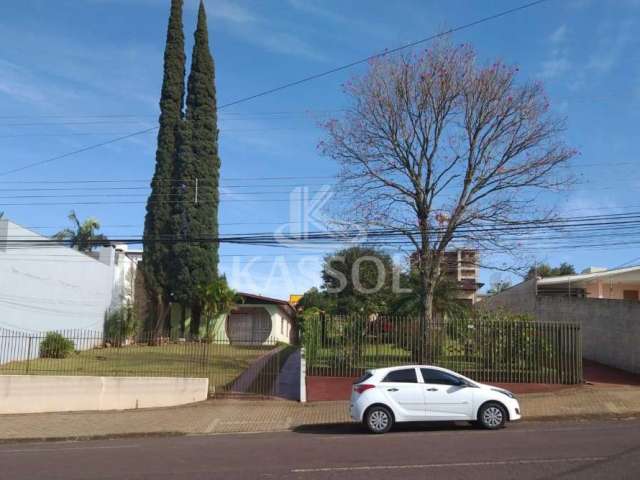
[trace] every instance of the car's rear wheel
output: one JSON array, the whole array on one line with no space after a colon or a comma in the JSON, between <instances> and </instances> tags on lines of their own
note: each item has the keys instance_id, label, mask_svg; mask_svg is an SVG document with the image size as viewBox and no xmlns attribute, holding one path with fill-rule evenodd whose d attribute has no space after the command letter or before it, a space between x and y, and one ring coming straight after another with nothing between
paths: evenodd
<instances>
[{"instance_id":1,"label":"car's rear wheel","mask_svg":"<svg viewBox=\"0 0 640 480\"><path fill-rule=\"evenodd\" d=\"M504 407L498 403L487 403L481 407L478 416L478 421L483 428L493 430L503 428L507 420L507 413Z\"/></svg>"},{"instance_id":2,"label":"car's rear wheel","mask_svg":"<svg viewBox=\"0 0 640 480\"><path fill-rule=\"evenodd\" d=\"M376 434L380 434L388 432L392 427L394 422L392 414L388 408L381 406L373 406L367 410L364 423L370 432Z\"/></svg>"}]
</instances>

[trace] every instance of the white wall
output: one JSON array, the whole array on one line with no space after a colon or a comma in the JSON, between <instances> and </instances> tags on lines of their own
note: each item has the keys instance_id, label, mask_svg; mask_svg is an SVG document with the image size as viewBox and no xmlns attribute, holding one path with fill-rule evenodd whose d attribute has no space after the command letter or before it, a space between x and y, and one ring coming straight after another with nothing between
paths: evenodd
<instances>
[{"instance_id":1,"label":"white wall","mask_svg":"<svg viewBox=\"0 0 640 480\"><path fill-rule=\"evenodd\" d=\"M100 252L101 261L64 246L16 244L7 243L6 240L41 240L46 238L6 220L0 220L0 328L32 332L41 332L51 330L86 329L102 330L105 312L111 303L114 279L113 260L114 251L109 246Z\"/></svg>"},{"instance_id":2,"label":"white wall","mask_svg":"<svg viewBox=\"0 0 640 480\"><path fill-rule=\"evenodd\" d=\"M52 376L6 375L0 377L0 414L101 410L117 410L174 406L206 400L208 393L208 378L130 377Z\"/></svg>"},{"instance_id":3,"label":"white wall","mask_svg":"<svg viewBox=\"0 0 640 480\"><path fill-rule=\"evenodd\" d=\"M271 338L277 341L288 343L290 343L291 325L291 320L280 311L277 306L273 306L269 310L271 314L272 323L272 327Z\"/></svg>"},{"instance_id":4,"label":"white wall","mask_svg":"<svg viewBox=\"0 0 640 480\"><path fill-rule=\"evenodd\" d=\"M244 308L261 308L266 310L270 316L271 320L271 331L269 337L269 341L275 341L287 343L291 343L293 334L293 320L282 312L282 311L276 304L243 303L238 306ZM219 317L214 328L217 338L228 340L226 330L227 314Z\"/></svg>"},{"instance_id":5,"label":"white wall","mask_svg":"<svg viewBox=\"0 0 640 480\"><path fill-rule=\"evenodd\" d=\"M126 245L120 245L116 247L114 259L114 271L113 288L110 309L117 309L123 306L128 305L132 306L134 304L135 286L138 262L141 258L140 252L135 252L129 253Z\"/></svg>"}]
</instances>

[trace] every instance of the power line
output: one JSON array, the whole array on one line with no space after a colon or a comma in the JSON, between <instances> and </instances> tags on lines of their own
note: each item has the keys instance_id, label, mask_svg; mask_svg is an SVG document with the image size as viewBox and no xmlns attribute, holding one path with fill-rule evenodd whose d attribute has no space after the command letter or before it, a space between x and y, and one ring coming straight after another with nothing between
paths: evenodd
<instances>
[{"instance_id":1,"label":"power line","mask_svg":"<svg viewBox=\"0 0 640 480\"><path fill-rule=\"evenodd\" d=\"M0 127L21 127L44 126L57 126L80 125L93 125L116 124L135 124L142 123L139 121L134 121L132 120L128 121L118 120L117 122L113 121L101 120L94 120L90 121L72 121L52 123L50 122L40 122L18 123L0 123Z\"/></svg>"},{"instance_id":2,"label":"power line","mask_svg":"<svg viewBox=\"0 0 640 480\"><path fill-rule=\"evenodd\" d=\"M225 107L234 105L248 101L268 95L311 81L363 64L375 59L394 54L406 49L415 47L419 45L478 25L499 18L524 10L543 3L549 0L538 0L494 14L448 30L392 49L387 49L383 51L338 67L291 82L285 84L226 104Z\"/></svg>"},{"instance_id":3,"label":"power line","mask_svg":"<svg viewBox=\"0 0 640 480\"><path fill-rule=\"evenodd\" d=\"M637 257L614 267L612 268L615 269L616 269L628 266L631 264L633 264L635 262L640 261L640 257Z\"/></svg>"},{"instance_id":4,"label":"power line","mask_svg":"<svg viewBox=\"0 0 640 480\"><path fill-rule=\"evenodd\" d=\"M481 225L459 228L456 232L459 236L464 234L473 235L494 234L499 233L528 235L528 232L544 229L555 229L559 231L569 228L580 229L584 227L610 228L633 225L640 227L640 211L632 214L621 214L594 216L572 217L534 221L508 222L487 222ZM303 242L347 240L362 238L365 234L367 240L380 239L388 243L392 239L405 236L405 233L392 228L378 228L370 230L350 229L327 231L318 231L303 233L290 237L291 240ZM167 235L145 241L154 242L179 243L205 243L209 242L218 243L231 243L261 245L282 244L283 239L272 233L253 233L237 235L186 237ZM4 245L43 245L50 244L58 246L65 243L59 240L51 239L19 239L15 238L3 241ZM133 243L138 244L144 241L142 237L133 238L111 239L111 243ZM444 233L445 227L431 229L432 234ZM409 233L418 233L418 229L411 229ZM95 245L101 245L105 241L96 241Z\"/></svg>"},{"instance_id":5,"label":"power line","mask_svg":"<svg viewBox=\"0 0 640 480\"><path fill-rule=\"evenodd\" d=\"M0 184L77 184L86 183L90 184L103 183L150 183L152 179L84 179L82 180L0 180ZM222 177L222 182L227 181L260 181L283 180L310 179L336 179L335 175L323 175L319 176L309 175L304 175L300 176L282 176L230 177ZM165 180L168 182L186 183L194 180Z\"/></svg>"},{"instance_id":6,"label":"power line","mask_svg":"<svg viewBox=\"0 0 640 480\"><path fill-rule=\"evenodd\" d=\"M103 136L121 134L111 132L107 133L93 132L66 132L62 133L32 133L22 134L0 135L0 139L31 137L53 137L53 138L69 136ZM245 133L258 132L289 131L301 131L305 130L310 131L315 127L307 127L295 127L251 128L247 129L243 128L219 128L221 132L241 132Z\"/></svg>"},{"instance_id":7,"label":"power line","mask_svg":"<svg viewBox=\"0 0 640 480\"><path fill-rule=\"evenodd\" d=\"M147 201L73 201L69 202L33 202L11 203L0 203L0 207L16 207L25 206L29 207L36 206L67 206L72 207L78 205L145 205ZM222 203L227 203L231 202L236 203L253 203L257 202L264 203L287 203L291 201L290 199L262 199L258 198L254 199L246 199L224 198L219 200ZM167 204L179 204L185 202L191 202L194 200L175 200L163 202ZM199 200L200 204L204 203L204 200Z\"/></svg>"},{"instance_id":8,"label":"power line","mask_svg":"<svg viewBox=\"0 0 640 480\"><path fill-rule=\"evenodd\" d=\"M0 199L7 199L5 198L18 199L49 198L57 199L66 198L89 198L93 197L104 198L123 198L142 197L146 198L153 197L161 197L165 198L180 197L183 195L179 193L148 194L140 193L84 193L62 194L34 194L18 195L14 194L8 195L0 195ZM239 192L225 191L219 192L219 196L256 196L282 194L290 195L293 192L284 190L278 190L276 191L263 191ZM323 192L323 190L309 190L304 193L313 194ZM200 188L202 193L206 193L206 189L204 187ZM0 193L5 192L0 189ZM212 191L208 190L209 194Z\"/></svg>"},{"instance_id":9,"label":"power line","mask_svg":"<svg viewBox=\"0 0 640 480\"><path fill-rule=\"evenodd\" d=\"M542 4L550 0L537 0L493 14L448 30L392 49L388 49L378 53L320 73L308 76L298 80L245 97L229 102L218 107L219 110L243 103L287 89L314 80L357 66L375 59L394 54L401 51L478 25L487 22ZM150 132L160 127L155 127L138 131L103 142L91 145L37 162L0 172L0 176L4 176L69 157L81 153Z\"/></svg>"},{"instance_id":10,"label":"power line","mask_svg":"<svg viewBox=\"0 0 640 480\"><path fill-rule=\"evenodd\" d=\"M88 146L56 156L43 160L5 171L0 173L0 176L4 176L38 166L53 162L59 160L81 153L97 148L118 142L119 141L134 137L143 134L150 132L159 128L158 126L138 131L109 140Z\"/></svg>"},{"instance_id":11,"label":"power line","mask_svg":"<svg viewBox=\"0 0 640 480\"><path fill-rule=\"evenodd\" d=\"M607 225L633 223L640 221L640 211L630 212L601 215L592 215L568 217L559 217L536 220L488 221L484 222L480 225L475 225L458 228L457 231L471 232L478 231L488 231L505 230L509 231L534 229L544 227L553 227L557 228L572 227L599 227L603 225ZM403 235L402 232L392 227L376 228L367 232L377 234L386 232L396 235ZM358 234L362 234L362 229L354 230L353 228L349 229L336 230L327 233L344 233L355 232ZM431 233L443 233L446 227L435 227L430 229ZM311 235L319 234L323 235L328 232L323 231L306 232ZM271 235L273 234L262 232L250 234L253 235ZM354 224L359 227L366 227L368 224ZM408 231L414 232L418 230L414 227ZM296 222L278 222L278 224L285 223L298 223ZM245 224L253 224L253 222L248 222Z\"/></svg>"},{"instance_id":12,"label":"power line","mask_svg":"<svg viewBox=\"0 0 640 480\"><path fill-rule=\"evenodd\" d=\"M110 187L94 187L47 187L25 188L0 188L0 193L16 192L21 193L31 192L35 193L50 192L78 192L87 191L91 192L102 191L110 192L114 191L119 192L126 191L130 192L145 191L152 189L148 186ZM254 193L276 193L271 191L259 190L261 188L297 188L315 186L330 187L335 185L324 182L319 183L291 184L266 184L262 185L252 184L247 185L243 184L236 184L232 185L226 184L219 185L220 194L230 195L228 194L248 195L253 192L236 192L226 191L232 189L252 189ZM290 194L296 191L289 189L287 190L279 190L278 193ZM199 187L205 190L214 187L209 185L199 185ZM309 189L301 191L307 193L316 192L316 190ZM323 189L318 191L326 191Z\"/></svg>"},{"instance_id":13,"label":"power line","mask_svg":"<svg viewBox=\"0 0 640 480\"><path fill-rule=\"evenodd\" d=\"M0 115L0 119L18 119L41 118L97 118L158 118L160 112L153 114L63 114L27 115ZM259 116L298 116L312 114L325 114L345 111L341 108L329 109L317 109L309 108L304 110L290 111L244 112L222 112L221 116L235 116L239 117L246 116L254 117Z\"/></svg>"}]
</instances>

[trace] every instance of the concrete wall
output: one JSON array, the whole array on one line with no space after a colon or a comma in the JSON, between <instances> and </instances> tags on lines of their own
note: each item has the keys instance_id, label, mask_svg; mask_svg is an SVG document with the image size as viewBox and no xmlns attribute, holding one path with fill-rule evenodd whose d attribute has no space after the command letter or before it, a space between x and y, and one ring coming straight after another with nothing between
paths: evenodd
<instances>
[{"instance_id":1,"label":"concrete wall","mask_svg":"<svg viewBox=\"0 0 640 480\"><path fill-rule=\"evenodd\" d=\"M551 321L576 322L581 324L583 344L583 356L587 359L635 373L640 373L640 303L631 301L584 298L549 297L541 296L537 298L535 314L537 319Z\"/></svg>"},{"instance_id":2,"label":"concrete wall","mask_svg":"<svg viewBox=\"0 0 640 480\"><path fill-rule=\"evenodd\" d=\"M31 332L41 332L51 330L85 329L102 330L105 312L111 303L113 286L113 248L104 248L100 261L75 250L62 246L26 244L13 245L5 240L41 240L46 238L6 220L0 220L0 326L6 329Z\"/></svg>"},{"instance_id":3,"label":"concrete wall","mask_svg":"<svg viewBox=\"0 0 640 480\"><path fill-rule=\"evenodd\" d=\"M91 410L116 410L173 406L206 400L208 393L208 378L171 378L159 377L151 378L127 377L36 376L0 376L0 414L76 411Z\"/></svg>"},{"instance_id":4,"label":"concrete wall","mask_svg":"<svg viewBox=\"0 0 640 480\"><path fill-rule=\"evenodd\" d=\"M583 357L587 359L635 373L640 373L640 302L590 298L572 298L556 296L535 296L535 281L527 281L481 301L477 307L492 310L500 308L517 313L527 313L542 321L565 322L576 322L581 324Z\"/></svg>"},{"instance_id":5,"label":"concrete wall","mask_svg":"<svg viewBox=\"0 0 640 480\"><path fill-rule=\"evenodd\" d=\"M477 305L477 307L490 310L503 309L517 313L525 313L534 314L536 307L536 279L531 279L511 287L495 295L484 297Z\"/></svg>"}]
</instances>

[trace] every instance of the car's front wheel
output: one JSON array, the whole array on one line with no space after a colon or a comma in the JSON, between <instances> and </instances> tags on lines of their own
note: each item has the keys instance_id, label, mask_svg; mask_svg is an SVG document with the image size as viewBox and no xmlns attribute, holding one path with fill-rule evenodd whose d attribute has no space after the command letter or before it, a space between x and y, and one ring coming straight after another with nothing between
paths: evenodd
<instances>
[{"instance_id":1,"label":"car's front wheel","mask_svg":"<svg viewBox=\"0 0 640 480\"><path fill-rule=\"evenodd\" d=\"M504 407L497 403L487 403L481 407L478 416L478 423L484 428L493 430L496 429L503 428L507 420L507 413Z\"/></svg>"},{"instance_id":2,"label":"car's front wheel","mask_svg":"<svg viewBox=\"0 0 640 480\"><path fill-rule=\"evenodd\" d=\"M393 416L388 408L381 406L375 406L368 409L365 416L365 425L371 433L380 434L388 432L393 427Z\"/></svg>"}]
</instances>

